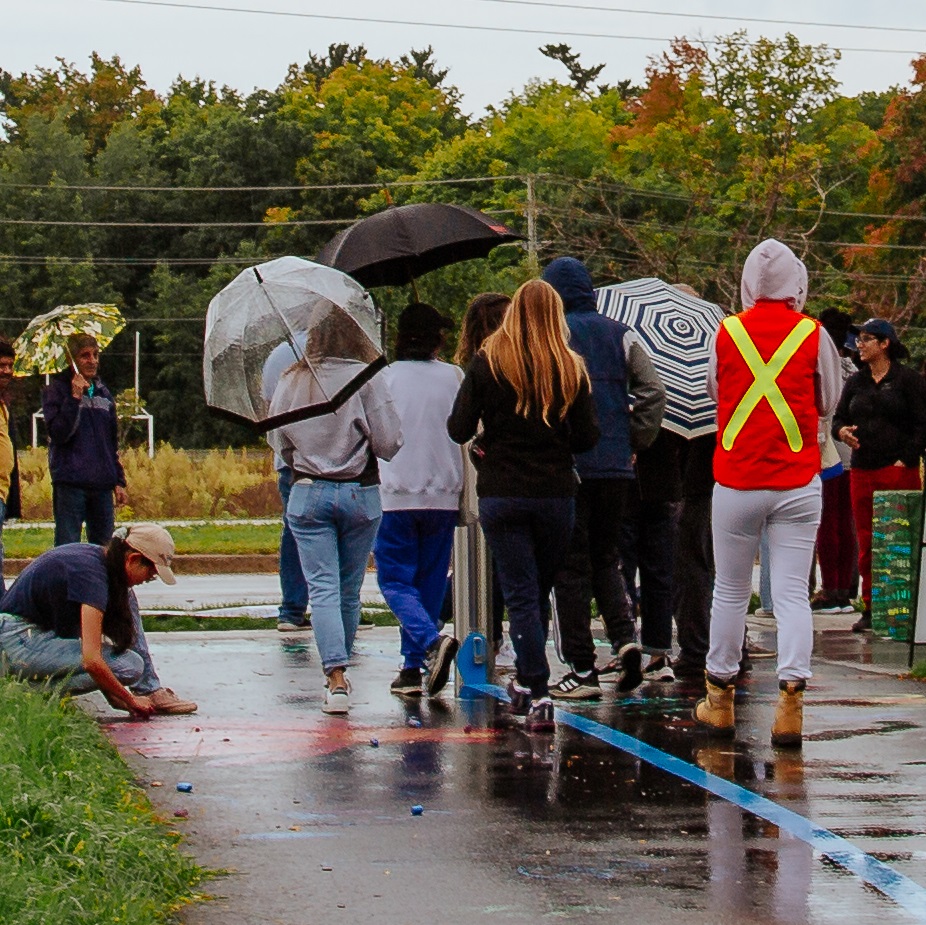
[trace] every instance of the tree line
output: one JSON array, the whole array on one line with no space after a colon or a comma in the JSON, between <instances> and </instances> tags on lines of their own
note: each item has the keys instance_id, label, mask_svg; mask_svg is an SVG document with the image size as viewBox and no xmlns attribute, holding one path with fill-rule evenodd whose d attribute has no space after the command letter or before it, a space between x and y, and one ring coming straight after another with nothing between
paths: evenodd
<instances>
[{"instance_id":1,"label":"tree line","mask_svg":"<svg viewBox=\"0 0 926 925\"><path fill-rule=\"evenodd\" d=\"M332 235L364 214L411 201L459 201L493 213L531 238L531 247L500 247L488 259L450 267L419 280L420 297L459 317L470 295L486 289L509 290L536 270L535 263L563 253L585 258L600 284L651 275L686 283L726 307L738 306L738 269L753 244L770 235L788 242L806 262L811 276L811 312L835 305L861 319L880 314L915 330L926 309L926 54L914 62L910 86L846 98L834 77L839 51L801 43L794 35L750 42L742 31L706 46L680 38L650 63L641 86L596 84L602 65L584 65L568 45L547 45L540 51L564 64L563 80L532 81L475 119L464 113L462 96L427 47L392 60L370 58L363 46L337 45L290 66L278 88L245 94L204 80L179 77L163 96L148 87L139 68L93 54L86 72L65 61L16 76L0 70L0 331L15 337L31 317L64 302L116 302L131 322L104 355L104 376L117 391L132 385L134 331L142 332L141 392L161 439L190 448L254 442L255 435L211 416L204 406L201 378L203 324L209 299L244 266L285 254L312 257ZM373 291L390 320L410 296L407 290ZM21 420L38 405L38 381L19 383ZM909 332L915 354L926 351Z\"/></svg>"}]
</instances>

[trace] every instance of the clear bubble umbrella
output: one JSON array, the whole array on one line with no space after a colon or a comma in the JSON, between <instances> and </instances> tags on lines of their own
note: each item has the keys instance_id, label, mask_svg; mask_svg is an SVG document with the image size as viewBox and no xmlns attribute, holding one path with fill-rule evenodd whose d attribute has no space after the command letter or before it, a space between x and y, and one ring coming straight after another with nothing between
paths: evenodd
<instances>
[{"instance_id":1,"label":"clear bubble umbrella","mask_svg":"<svg viewBox=\"0 0 926 925\"><path fill-rule=\"evenodd\" d=\"M262 432L290 423L334 411L386 364L381 345L380 316L369 295L356 281L339 271L295 257L283 257L245 270L213 298L207 311L203 367L206 400L209 407L235 420L249 423Z\"/></svg>"}]
</instances>

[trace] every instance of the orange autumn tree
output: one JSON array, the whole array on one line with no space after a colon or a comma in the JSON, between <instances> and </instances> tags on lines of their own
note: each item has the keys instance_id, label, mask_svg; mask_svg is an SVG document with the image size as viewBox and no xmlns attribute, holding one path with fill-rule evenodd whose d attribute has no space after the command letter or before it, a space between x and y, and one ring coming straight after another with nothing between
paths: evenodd
<instances>
[{"instance_id":1,"label":"orange autumn tree","mask_svg":"<svg viewBox=\"0 0 926 925\"><path fill-rule=\"evenodd\" d=\"M861 204L865 212L886 217L872 220L866 230L863 247L847 249L846 260L854 275L853 298L860 314L886 317L904 326L926 324L926 54L913 61L914 76L910 87L895 94L888 105L879 137L882 147L879 161L870 174L867 199Z\"/></svg>"}]
</instances>

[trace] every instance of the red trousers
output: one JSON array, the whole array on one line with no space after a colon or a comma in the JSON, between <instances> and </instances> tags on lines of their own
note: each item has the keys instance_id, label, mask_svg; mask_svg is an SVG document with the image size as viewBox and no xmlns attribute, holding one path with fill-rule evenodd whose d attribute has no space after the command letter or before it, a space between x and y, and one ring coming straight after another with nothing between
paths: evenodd
<instances>
[{"instance_id":1,"label":"red trousers","mask_svg":"<svg viewBox=\"0 0 926 925\"><path fill-rule=\"evenodd\" d=\"M916 490L921 488L921 481L918 467L890 466L875 470L866 470L855 468L851 469L851 496L859 548L858 561L859 571L862 582L862 595L867 609L871 607L871 577L873 514L873 493L877 490Z\"/></svg>"},{"instance_id":2,"label":"red trousers","mask_svg":"<svg viewBox=\"0 0 926 925\"><path fill-rule=\"evenodd\" d=\"M850 471L822 482L822 513L817 539L817 548L820 571L820 584L822 591L835 595L848 593L852 587L858 552L850 484Z\"/></svg>"}]
</instances>

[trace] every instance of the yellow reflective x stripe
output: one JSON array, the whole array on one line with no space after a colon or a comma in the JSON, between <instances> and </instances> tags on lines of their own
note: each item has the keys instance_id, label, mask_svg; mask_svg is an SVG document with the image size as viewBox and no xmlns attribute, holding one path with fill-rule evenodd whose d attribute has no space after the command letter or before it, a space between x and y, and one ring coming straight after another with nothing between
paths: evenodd
<instances>
[{"instance_id":1,"label":"yellow reflective x stripe","mask_svg":"<svg viewBox=\"0 0 926 925\"><path fill-rule=\"evenodd\" d=\"M732 415L722 435L722 447L729 451L751 414L762 398L766 398L783 428L791 450L798 453L803 447L803 440L796 418L780 390L776 381L788 362L817 326L813 320L804 318L794 327L766 365L738 317L734 316L724 320L723 324L753 375L754 380Z\"/></svg>"}]
</instances>

